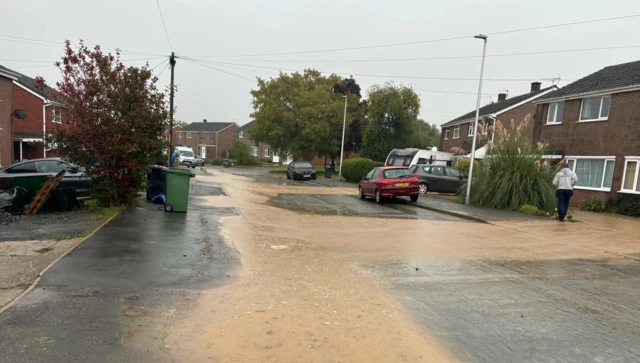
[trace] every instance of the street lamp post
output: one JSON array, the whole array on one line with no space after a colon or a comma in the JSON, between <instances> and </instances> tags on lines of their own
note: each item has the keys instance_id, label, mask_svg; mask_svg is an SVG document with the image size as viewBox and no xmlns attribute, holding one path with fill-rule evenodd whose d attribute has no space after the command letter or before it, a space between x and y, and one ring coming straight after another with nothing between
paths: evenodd
<instances>
[{"instance_id":1,"label":"street lamp post","mask_svg":"<svg viewBox=\"0 0 640 363\"><path fill-rule=\"evenodd\" d=\"M346 121L347 101L347 97L348 96L344 95L345 103L344 111L343 126L342 138L341 147L340 161L339 176L339 182L341 179L341 172L343 160L344 146L344 142L346 125Z\"/></svg>"},{"instance_id":2,"label":"street lamp post","mask_svg":"<svg viewBox=\"0 0 640 363\"><path fill-rule=\"evenodd\" d=\"M473 137L472 144L469 172L467 184L467 188L465 200L465 204L469 205L470 201L471 189L473 170L475 158L475 154L479 114L481 99L483 76L485 57L486 52L487 40L488 36L480 34L474 37L474 38L483 40L483 51L481 65L477 103Z\"/></svg>"}]
</instances>

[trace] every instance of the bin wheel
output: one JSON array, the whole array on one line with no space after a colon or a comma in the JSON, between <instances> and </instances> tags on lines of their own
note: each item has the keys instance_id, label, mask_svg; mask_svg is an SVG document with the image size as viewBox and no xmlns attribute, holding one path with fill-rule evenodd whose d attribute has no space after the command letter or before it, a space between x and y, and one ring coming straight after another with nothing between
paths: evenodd
<instances>
[{"instance_id":1,"label":"bin wheel","mask_svg":"<svg viewBox=\"0 0 640 363\"><path fill-rule=\"evenodd\" d=\"M165 207L164 208L166 212L172 212L173 210L173 206L169 204L165 204Z\"/></svg>"}]
</instances>

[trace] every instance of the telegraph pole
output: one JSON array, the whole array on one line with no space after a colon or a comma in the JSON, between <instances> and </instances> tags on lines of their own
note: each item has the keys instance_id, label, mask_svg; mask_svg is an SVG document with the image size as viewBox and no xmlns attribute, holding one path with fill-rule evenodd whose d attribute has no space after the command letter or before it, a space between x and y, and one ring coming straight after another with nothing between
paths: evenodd
<instances>
[{"instance_id":1,"label":"telegraph pole","mask_svg":"<svg viewBox=\"0 0 640 363\"><path fill-rule=\"evenodd\" d=\"M174 52L172 52L169 61L171 69L170 84L170 115L169 113L170 121L168 134L169 136L169 141L170 145L168 154L169 164L168 162L169 167L173 167L171 162L173 151L173 132L174 110L174 70L176 62L176 58Z\"/></svg>"}]
</instances>

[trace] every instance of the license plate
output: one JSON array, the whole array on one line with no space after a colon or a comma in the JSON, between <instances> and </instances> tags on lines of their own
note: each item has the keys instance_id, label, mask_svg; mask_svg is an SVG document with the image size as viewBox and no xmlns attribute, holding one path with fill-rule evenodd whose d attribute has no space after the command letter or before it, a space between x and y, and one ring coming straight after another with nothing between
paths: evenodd
<instances>
[{"instance_id":1,"label":"license plate","mask_svg":"<svg viewBox=\"0 0 640 363\"><path fill-rule=\"evenodd\" d=\"M396 183L396 186L399 187L405 187L409 185L409 183Z\"/></svg>"},{"instance_id":2,"label":"license plate","mask_svg":"<svg viewBox=\"0 0 640 363\"><path fill-rule=\"evenodd\" d=\"M304 178L309 178L312 176L310 175L304 175Z\"/></svg>"}]
</instances>

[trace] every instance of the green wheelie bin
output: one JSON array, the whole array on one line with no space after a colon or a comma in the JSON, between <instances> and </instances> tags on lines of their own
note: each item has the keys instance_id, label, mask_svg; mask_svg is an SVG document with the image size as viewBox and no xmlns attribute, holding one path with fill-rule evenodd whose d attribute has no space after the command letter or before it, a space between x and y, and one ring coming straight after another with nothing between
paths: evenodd
<instances>
[{"instance_id":1,"label":"green wheelie bin","mask_svg":"<svg viewBox=\"0 0 640 363\"><path fill-rule=\"evenodd\" d=\"M166 199L164 208L166 212L187 212L190 186L190 178L195 177L195 176L191 171L177 168L169 168L164 169L165 177L165 197Z\"/></svg>"}]
</instances>

